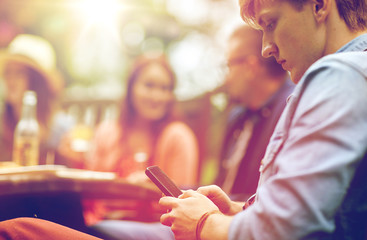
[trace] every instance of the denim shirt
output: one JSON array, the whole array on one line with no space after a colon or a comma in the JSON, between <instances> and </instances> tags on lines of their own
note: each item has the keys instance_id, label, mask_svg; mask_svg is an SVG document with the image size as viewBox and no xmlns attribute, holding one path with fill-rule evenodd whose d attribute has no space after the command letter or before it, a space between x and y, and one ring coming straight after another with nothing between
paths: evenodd
<instances>
[{"instance_id":1,"label":"denim shirt","mask_svg":"<svg viewBox=\"0 0 367 240\"><path fill-rule=\"evenodd\" d=\"M275 239L279 240L292 239L362 239L366 236L367 216L367 159L366 155L367 147L367 51L367 33L358 37L341 48L337 53L326 56L314 63L306 72L287 101L287 105L276 127L268 145L260 170L261 174L255 202L244 211L236 215L231 224L228 237L232 239Z\"/></svg>"}]
</instances>

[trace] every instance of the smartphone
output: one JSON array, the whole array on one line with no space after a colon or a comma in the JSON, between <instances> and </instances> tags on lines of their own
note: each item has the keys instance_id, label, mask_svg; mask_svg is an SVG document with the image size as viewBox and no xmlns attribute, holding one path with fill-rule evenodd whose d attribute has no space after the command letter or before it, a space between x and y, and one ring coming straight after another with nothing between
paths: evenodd
<instances>
[{"instance_id":1,"label":"smartphone","mask_svg":"<svg viewBox=\"0 0 367 240\"><path fill-rule=\"evenodd\" d=\"M182 192L170 178L157 166L151 166L146 169L145 173L160 190L167 196L177 197L182 194Z\"/></svg>"}]
</instances>

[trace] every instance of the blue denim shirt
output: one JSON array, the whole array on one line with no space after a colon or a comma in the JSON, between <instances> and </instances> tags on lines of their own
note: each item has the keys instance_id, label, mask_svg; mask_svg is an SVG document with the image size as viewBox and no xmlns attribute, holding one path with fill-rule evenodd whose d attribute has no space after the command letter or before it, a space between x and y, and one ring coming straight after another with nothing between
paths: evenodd
<instances>
[{"instance_id":1,"label":"blue denim shirt","mask_svg":"<svg viewBox=\"0 0 367 240\"><path fill-rule=\"evenodd\" d=\"M367 223L367 159L366 155L367 147L367 52L363 52L367 47L367 34L363 34L343 47L336 54L328 55L314 63L306 72L287 101L287 105L275 129L268 146L260 169L261 175L258 188L256 201L244 211L235 216L230 226L229 239L274 239L281 240L292 239L364 239Z\"/></svg>"}]
</instances>

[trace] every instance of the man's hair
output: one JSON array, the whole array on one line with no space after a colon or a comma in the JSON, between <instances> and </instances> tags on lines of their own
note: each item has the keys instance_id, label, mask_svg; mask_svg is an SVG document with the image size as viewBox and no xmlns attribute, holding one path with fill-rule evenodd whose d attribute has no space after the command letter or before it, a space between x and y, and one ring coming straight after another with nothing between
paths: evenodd
<instances>
[{"instance_id":1,"label":"man's hair","mask_svg":"<svg viewBox=\"0 0 367 240\"><path fill-rule=\"evenodd\" d=\"M340 17L344 20L349 29L353 31L359 31L367 29L367 5L366 0L335 0ZM252 25L256 25L255 16L255 4L261 3L267 1L274 1L272 0L239 0L240 7L241 11L241 16L244 21ZM303 6L308 0L279 0L282 1L287 1L293 5L297 10L301 10Z\"/></svg>"},{"instance_id":2,"label":"man's hair","mask_svg":"<svg viewBox=\"0 0 367 240\"><path fill-rule=\"evenodd\" d=\"M251 39L251 44L250 44L255 53L255 55L261 62L264 65L270 75L274 76L280 76L285 74L286 72L282 67L281 65L277 63L274 57L266 58L263 57L261 53L262 49L262 32L247 25L241 25L240 27L236 28L236 30L230 35L230 39L247 39L247 40ZM239 52L243 51L241 50L249 47L248 46L242 44L238 50Z\"/></svg>"}]
</instances>

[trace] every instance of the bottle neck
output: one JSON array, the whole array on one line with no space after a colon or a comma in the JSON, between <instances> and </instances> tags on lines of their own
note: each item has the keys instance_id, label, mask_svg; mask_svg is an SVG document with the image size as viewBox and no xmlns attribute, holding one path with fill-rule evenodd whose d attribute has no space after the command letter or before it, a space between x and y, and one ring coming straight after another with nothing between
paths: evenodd
<instances>
[{"instance_id":1,"label":"bottle neck","mask_svg":"<svg viewBox=\"0 0 367 240\"><path fill-rule=\"evenodd\" d=\"M22 107L21 120L27 120L36 119L36 105L34 104L24 104Z\"/></svg>"}]
</instances>

